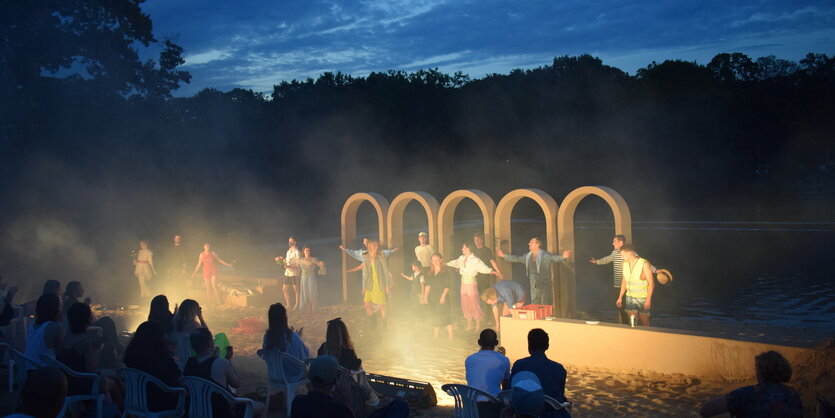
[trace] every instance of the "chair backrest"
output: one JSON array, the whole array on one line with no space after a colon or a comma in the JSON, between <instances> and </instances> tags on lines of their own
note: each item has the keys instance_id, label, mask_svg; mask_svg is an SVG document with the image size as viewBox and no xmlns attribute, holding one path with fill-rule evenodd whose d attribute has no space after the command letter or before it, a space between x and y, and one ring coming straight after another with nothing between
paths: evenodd
<instances>
[{"instance_id":1,"label":"chair backrest","mask_svg":"<svg viewBox=\"0 0 835 418\"><path fill-rule=\"evenodd\" d=\"M304 379L305 363L286 353L281 352L278 348L272 348L274 349L262 350L258 353L267 364L268 372L268 376L271 382L281 384L286 384L295 382Z\"/></svg>"},{"instance_id":2,"label":"chair backrest","mask_svg":"<svg viewBox=\"0 0 835 418\"><path fill-rule=\"evenodd\" d=\"M501 405L501 401L487 392L466 385L458 384L446 384L442 386L442 390L455 399L455 417L460 418L479 418L477 403L480 400L486 400L496 405L497 407Z\"/></svg>"},{"instance_id":3,"label":"chair backrest","mask_svg":"<svg viewBox=\"0 0 835 418\"><path fill-rule=\"evenodd\" d=\"M188 360L191 356L191 348L189 336L188 334L179 332L169 332L169 338L176 344L177 348L177 363L181 371L184 370L186 364Z\"/></svg>"},{"instance_id":4,"label":"chair backrest","mask_svg":"<svg viewBox=\"0 0 835 418\"><path fill-rule=\"evenodd\" d=\"M210 418L213 417L212 395L215 394L222 396L229 404L244 404L246 408L244 414L244 418L251 418L253 411L253 401L248 399L238 398L233 397L229 392L213 382L194 376L185 376L182 381L189 394L189 416L204 417Z\"/></svg>"},{"instance_id":5,"label":"chair backrest","mask_svg":"<svg viewBox=\"0 0 835 418\"><path fill-rule=\"evenodd\" d=\"M168 387L164 382L147 373L140 370L129 368L116 369L117 373L121 378L125 384L125 400L124 402L126 411L148 411L148 404L147 387L149 383L154 385L165 391L174 392L178 390ZM178 410L184 406L184 390L183 394L178 401Z\"/></svg>"},{"instance_id":6,"label":"chair backrest","mask_svg":"<svg viewBox=\"0 0 835 418\"><path fill-rule=\"evenodd\" d=\"M559 411L565 409L569 413L571 409L571 403L567 402L562 403L552 397L545 395L544 397L545 403L555 410Z\"/></svg>"},{"instance_id":7,"label":"chair backrest","mask_svg":"<svg viewBox=\"0 0 835 418\"><path fill-rule=\"evenodd\" d=\"M12 359L15 364L15 384L22 386L28 376L28 370L37 369L41 368L42 365L17 350L12 349L11 353L12 355Z\"/></svg>"},{"instance_id":8,"label":"chair backrest","mask_svg":"<svg viewBox=\"0 0 835 418\"><path fill-rule=\"evenodd\" d=\"M63 371L63 372L68 378L72 378L76 380L89 380L91 388L90 390L90 394L95 395L99 394L99 387L100 381L98 375L93 373L84 373L75 371L63 363L46 355L41 355L40 359L43 362L44 366L56 367Z\"/></svg>"}]
</instances>

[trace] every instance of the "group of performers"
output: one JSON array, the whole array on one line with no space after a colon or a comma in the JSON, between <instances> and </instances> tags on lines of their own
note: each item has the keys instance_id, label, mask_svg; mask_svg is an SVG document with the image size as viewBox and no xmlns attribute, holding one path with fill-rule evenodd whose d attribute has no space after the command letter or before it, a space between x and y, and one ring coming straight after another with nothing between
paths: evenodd
<instances>
[{"instance_id":1,"label":"group of performers","mask_svg":"<svg viewBox=\"0 0 835 418\"><path fill-rule=\"evenodd\" d=\"M508 315L511 308L525 304L528 295L518 282L504 279L496 257L508 262L524 264L530 285L530 301L535 304L552 305L551 264L565 262L572 254L569 250L554 255L543 249L541 240L535 236L528 243L529 251L522 255L506 254L500 246L495 253L485 245L483 235L475 232L472 242L462 243L460 256L448 261L428 243L428 234L420 232L410 275L399 273L409 282L407 304L418 310L422 304L428 307L435 338L442 328L446 328L448 337L452 339L453 305L460 308L460 313L467 325L466 330L481 330L486 317L485 311L491 311L495 327L499 328L499 315ZM613 252L600 260L592 258L590 262L599 265L614 263L614 286L619 323L630 323L631 316L642 325L649 325L656 274L663 284L673 277L665 270L659 270L640 257L621 234L613 238ZM383 249L377 240L364 238L362 249L348 249L341 245L340 249L361 263L348 272L362 271L362 298L365 312L376 325L378 313L384 325L388 318L393 278L387 258L398 249ZM282 289L286 305L289 309L310 312L318 307L316 275L326 275L325 263L313 256L311 247L305 246L300 250L294 237L289 237L286 255L275 257L275 261L284 269ZM209 243L205 243L190 276L194 277L202 270L203 285L209 302L220 304L221 300L217 287L218 263L232 268L236 262L229 263L220 258ZM143 240L134 258L135 272L142 297L151 297L148 283L157 273L154 263L154 254L148 247L148 242ZM187 262L181 236L175 234L171 248L166 251L165 276L171 279L183 278L187 272Z\"/></svg>"}]
</instances>

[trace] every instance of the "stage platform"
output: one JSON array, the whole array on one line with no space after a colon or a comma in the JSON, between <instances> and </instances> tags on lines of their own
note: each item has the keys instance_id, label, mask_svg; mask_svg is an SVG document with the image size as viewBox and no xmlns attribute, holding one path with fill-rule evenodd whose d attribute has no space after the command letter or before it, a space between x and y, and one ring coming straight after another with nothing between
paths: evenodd
<instances>
[{"instance_id":1,"label":"stage platform","mask_svg":"<svg viewBox=\"0 0 835 418\"><path fill-rule=\"evenodd\" d=\"M534 328L543 328L550 336L550 348L546 353L548 357L565 365L593 368L603 368L615 371L647 371L665 374L679 374L730 379L752 378L754 374L754 357L759 353L770 350L778 351L793 364L798 355L809 350L804 348L714 337L699 333L679 330L649 327L632 328L626 325L606 323L591 325L579 320L524 320L502 317L500 342L506 349L511 362L529 355L527 349L527 333Z\"/></svg>"}]
</instances>

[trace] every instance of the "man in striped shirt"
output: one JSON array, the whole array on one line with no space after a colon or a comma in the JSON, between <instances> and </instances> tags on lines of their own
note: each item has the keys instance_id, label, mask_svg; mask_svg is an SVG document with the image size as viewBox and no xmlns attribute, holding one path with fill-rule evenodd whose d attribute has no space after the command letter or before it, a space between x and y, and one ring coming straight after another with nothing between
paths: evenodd
<instances>
[{"instance_id":1,"label":"man in striped shirt","mask_svg":"<svg viewBox=\"0 0 835 418\"><path fill-rule=\"evenodd\" d=\"M618 234L614 236L612 241L613 249L612 253L609 255L600 259L591 258L590 262L597 265L603 265L613 263L613 293L616 299L620 293L621 283L623 276L623 259L620 251L622 247L626 242L626 236ZM618 307L618 319L621 324L628 324L628 317L624 309ZM651 266L653 274L656 270L655 266ZM640 257L636 252L636 257L640 259Z\"/></svg>"}]
</instances>

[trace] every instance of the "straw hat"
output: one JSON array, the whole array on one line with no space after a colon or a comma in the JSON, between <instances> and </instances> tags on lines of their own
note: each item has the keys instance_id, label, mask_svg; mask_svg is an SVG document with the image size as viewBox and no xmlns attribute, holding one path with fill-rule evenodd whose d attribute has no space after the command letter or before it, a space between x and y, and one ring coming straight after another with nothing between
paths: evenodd
<instances>
[{"instance_id":1,"label":"straw hat","mask_svg":"<svg viewBox=\"0 0 835 418\"><path fill-rule=\"evenodd\" d=\"M660 285L666 285L670 284L673 280L673 276L671 272L665 269L658 269L656 272L656 279Z\"/></svg>"}]
</instances>

